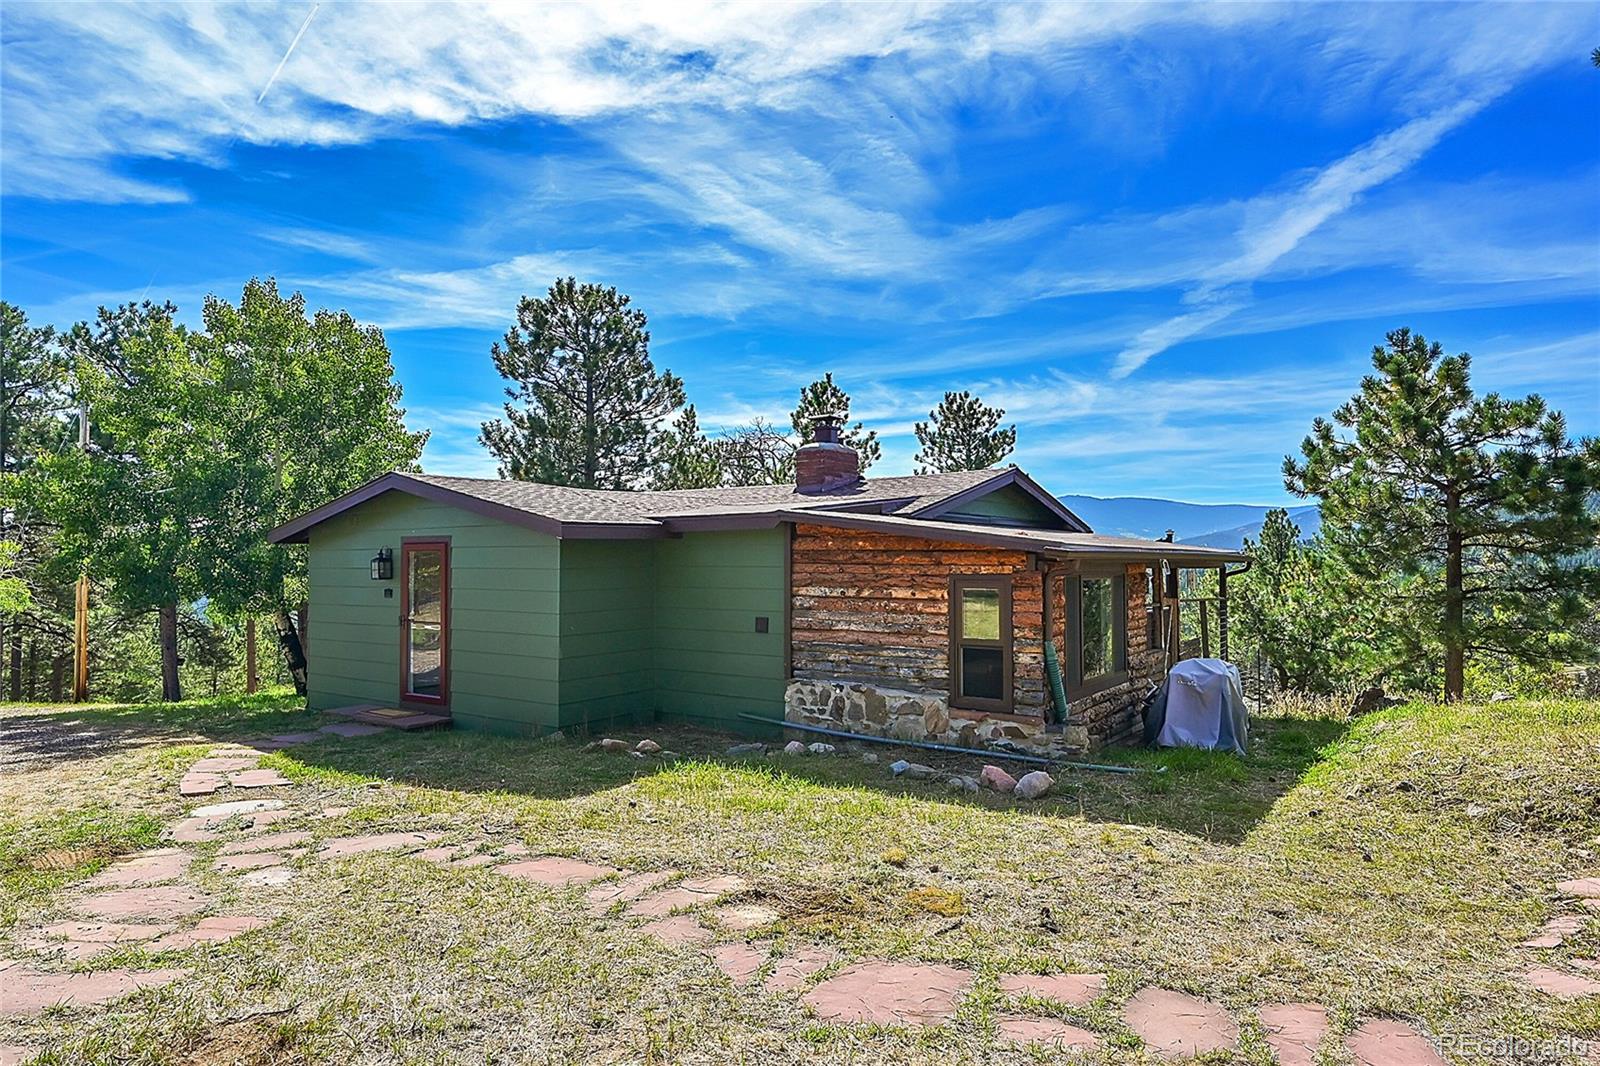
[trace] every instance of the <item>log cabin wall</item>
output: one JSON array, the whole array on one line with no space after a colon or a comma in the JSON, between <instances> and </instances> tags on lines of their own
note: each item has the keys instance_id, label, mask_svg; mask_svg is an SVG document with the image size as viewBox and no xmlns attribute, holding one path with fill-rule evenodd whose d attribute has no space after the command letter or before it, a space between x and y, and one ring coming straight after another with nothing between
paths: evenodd
<instances>
[{"instance_id":1,"label":"log cabin wall","mask_svg":"<svg viewBox=\"0 0 1600 1066\"><path fill-rule=\"evenodd\" d=\"M933 540L799 524L792 544L792 603L793 678L857 683L949 698L949 578L953 575L1012 574L1013 715L1043 719L1049 698L1043 663L1043 575L1033 568L1030 553ZM952 717L994 717L980 712L954 710Z\"/></svg>"},{"instance_id":2,"label":"log cabin wall","mask_svg":"<svg viewBox=\"0 0 1600 1066\"><path fill-rule=\"evenodd\" d=\"M794 531L791 560L792 671L785 697L786 720L880 736L978 747L994 743L1060 757L1138 739L1143 723L1139 708L1146 692L1166 674L1165 652L1151 643L1145 596L1150 562L1126 565L1127 615L1126 678L1117 684L1069 701L1064 724L1047 725L1050 698L1043 665L1046 581L1030 553L919 538L800 524ZM949 580L952 575L1010 575L1012 580L1013 702L1011 714L949 707ZM1067 620L1066 570L1058 569L1050 578L1049 633L1064 664L1072 637Z\"/></svg>"}]
</instances>

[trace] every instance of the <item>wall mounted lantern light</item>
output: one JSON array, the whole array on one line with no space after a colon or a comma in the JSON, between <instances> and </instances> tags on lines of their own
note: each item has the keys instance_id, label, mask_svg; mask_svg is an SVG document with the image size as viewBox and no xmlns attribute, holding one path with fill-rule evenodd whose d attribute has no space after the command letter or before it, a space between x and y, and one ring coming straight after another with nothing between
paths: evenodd
<instances>
[{"instance_id":1,"label":"wall mounted lantern light","mask_svg":"<svg viewBox=\"0 0 1600 1066\"><path fill-rule=\"evenodd\" d=\"M386 547L380 549L377 555L371 559L370 572L372 580L385 581L392 580L394 575L392 551Z\"/></svg>"}]
</instances>

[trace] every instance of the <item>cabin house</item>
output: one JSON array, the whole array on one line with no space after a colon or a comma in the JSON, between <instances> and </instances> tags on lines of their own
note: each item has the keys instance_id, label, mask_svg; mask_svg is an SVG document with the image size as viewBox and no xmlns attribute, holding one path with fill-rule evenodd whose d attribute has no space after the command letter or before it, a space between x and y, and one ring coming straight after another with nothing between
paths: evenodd
<instances>
[{"instance_id":1,"label":"cabin house","mask_svg":"<svg viewBox=\"0 0 1600 1066\"><path fill-rule=\"evenodd\" d=\"M460 727L530 735L664 720L748 732L776 732L744 715L901 739L1074 754L1128 739L1139 731L1141 701L1177 658L1177 571L1243 561L1234 551L1097 534L1019 468L865 479L835 420L823 419L796 457L797 484L651 492L585 490L524 482L393 472L274 530L273 542L307 544L309 559L309 704L315 711L362 703L438 712Z\"/></svg>"}]
</instances>

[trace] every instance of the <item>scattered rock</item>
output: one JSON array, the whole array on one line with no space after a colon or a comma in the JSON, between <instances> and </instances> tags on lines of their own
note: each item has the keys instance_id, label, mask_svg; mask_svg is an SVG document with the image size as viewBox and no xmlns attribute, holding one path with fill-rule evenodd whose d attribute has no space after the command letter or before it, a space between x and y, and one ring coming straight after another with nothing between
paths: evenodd
<instances>
[{"instance_id":1,"label":"scattered rock","mask_svg":"<svg viewBox=\"0 0 1600 1066\"><path fill-rule=\"evenodd\" d=\"M896 776L906 776L920 780L926 780L938 775L936 770L923 764L914 763L901 759L890 765L891 772Z\"/></svg>"},{"instance_id":2,"label":"scattered rock","mask_svg":"<svg viewBox=\"0 0 1600 1066\"><path fill-rule=\"evenodd\" d=\"M837 750L836 745L820 742L815 742L807 745L807 750L813 755L827 755L834 754Z\"/></svg>"},{"instance_id":3,"label":"scattered rock","mask_svg":"<svg viewBox=\"0 0 1600 1066\"><path fill-rule=\"evenodd\" d=\"M802 998L821 1019L842 1022L860 1022L883 1025L935 1025L948 1021L954 1014L956 1001L971 983L972 975L967 971L936 964L919 965L869 960L850 967L820 983Z\"/></svg>"},{"instance_id":4,"label":"scattered rock","mask_svg":"<svg viewBox=\"0 0 1600 1066\"><path fill-rule=\"evenodd\" d=\"M783 754L790 756L805 756L808 752L806 745L796 739L787 743L782 750Z\"/></svg>"},{"instance_id":5,"label":"scattered rock","mask_svg":"<svg viewBox=\"0 0 1600 1066\"><path fill-rule=\"evenodd\" d=\"M1196 1057L1209 1052L1233 1049L1239 1040L1239 1029L1225 1009L1217 1004L1179 992L1148 985L1136 994L1125 1006L1124 1015L1127 1024L1163 1058L1183 1059Z\"/></svg>"},{"instance_id":6,"label":"scattered rock","mask_svg":"<svg viewBox=\"0 0 1600 1066\"><path fill-rule=\"evenodd\" d=\"M879 756L875 753L868 752L862 754L860 758L862 763L869 765L877 765L880 760Z\"/></svg>"},{"instance_id":7,"label":"scattered rock","mask_svg":"<svg viewBox=\"0 0 1600 1066\"><path fill-rule=\"evenodd\" d=\"M1384 690L1381 686L1374 685L1364 690L1354 698L1348 717L1359 717L1381 709L1388 704Z\"/></svg>"},{"instance_id":8,"label":"scattered rock","mask_svg":"<svg viewBox=\"0 0 1600 1066\"><path fill-rule=\"evenodd\" d=\"M951 776L946 783L947 787L952 791L963 791L975 793L980 789L978 779L967 776Z\"/></svg>"},{"instance_id":9,"label":"scattered rock","mask_svg":"<svg viewBox=\"0 0 1600 1066\"><path fill-rule=\"evenodd\" d=\"M735 757L764 754L766 750L766 744L757 742L733 745L727 749L726 754Z\"/></svg>"},{"instance_id":10,"label":"scattered rock","mask_svg":"<svg viewBox=\"0 0 1600 1066\"><path fill-rule=\"evenodd\" d=\"M609 752L618 753L627 751L631 748L626 741L613 738L603 738L598 743L600 749Z\"/></svg>"},{"instance_id":11,"label":"scattered rock","mask_svg":"<svg viewBox=\"0 0 1600 1066\"><path fill-rule=\"evenodd\" d=\"M1490 696L1488 702L1495 703L1507 702L1515 699L1510 693L1502 691L1497 691Z\"/></svg>"},{"instance_id":12,"label":"scattered rock","mask_svg":"<svg viewBox=\"0 0 1600 1066\"><path fill-rule=\"evenodd\" d=\"M1000 767L990 764L982 767L980 774L980 781L986 787L1001 793L1010 793L1014 791L1018 783L1016 778Z\"/></svg>"},{"instance_id":13,"label":"scattered rock","mask_svg":"<svg viewBox=\"0 0 1600 1066\"><path fill-rule=\"evenodd\" d=\"M1043 771L1033 771L1025 775L1017 781L1014 794L1020 798L1030 800L1041 798L1048 793L1055 783L1054 777Z\"/></svg>"},{"instance_id":14,"label":"scattered rock","mask_svg":"<svg viewBox=\"0 0 1600 1066\"><path fill-rule=\"evenodd\" d=\"M653 754L658 753L662 750L660 745L652 739L642 739L635 747L634 751L645 754Z\"/></svg>"}]
</instances>

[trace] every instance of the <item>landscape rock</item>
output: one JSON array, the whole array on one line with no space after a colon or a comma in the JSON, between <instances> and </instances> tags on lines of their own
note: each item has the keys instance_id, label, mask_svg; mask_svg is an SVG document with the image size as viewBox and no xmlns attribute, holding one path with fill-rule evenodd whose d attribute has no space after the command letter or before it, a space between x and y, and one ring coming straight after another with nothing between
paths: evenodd
<instances>
[{"instance_id":1,"label":"landscape rock","mask_svg":"<svg viewBox=\"0 0 1600 1066\"><path fill-rule=\"evenodd\" d=\"M1488 702L1495 703L1507 702L1515 699L1510 693L1502 691L1497 691L1490 696Z\"/></svg>"},{"instance_id":2,"label":"landscape rock","mask_svg":"<svg viewBox=\"0 0 1600 1066\"><path fill-rule=\"evenodd\" d=\"M650 754L658 753L662 750L660 745L652 739L645 739L638 742L634 750L639 753Z\"/></svg>"},{"instance_id":3,"label":"landscape rock","mask_svg":"<svg viewBox=\"0 0 1600 1066\"><path fill-rule=\"evenodd\" d=\"M618 753L630 750L630 745L625 741L613 738L604 738L599 741L599 749L609 752Z\"/></svg>"},{"instance_id":4,"label":"landscape rock","mask_svg":"<svg viewBox=\"0 0 1600 1066\"><path fill-rule=\"evenodd\" d=\"M834 754L837 750L835 746L831 744L820 742L816 742L807 746L807 750L814 755L825 755Z\"/></svg>"},{"instance_id":5,"label":"landscape rock","mask_svg":"<svg viewBox=\"0 0 1600 1066\"><path fill-rule=\"evenodd\" d=\"M1054 777L1043 771L1033 771L1025 775L1017 781L1014 793L1020 798L1030 800L1041 798L1048 793L1055 783Z\"/></svg>"},{"instance_id":6,"label":"landscape rock","mask_svg":"<svg viewBox=\"0 0 1600 1066\"><path fill-rule=\"evenodd\" d=\"M937 775L937 771L930 767L923 764L914 763L901 759L890 765L891 772L896 776L908 776L914 779L919 779L923 780L931 778Z\"/></svg>"},{"instance_id":7,"label":"landscape rock","mask_svg":"<svg viewBox=\"0 0 1600 1066\"><path fill-rule=\"evenodd\" d=\"M784 754L791 756L803 756L807 754L807 748L801 741L789 741L782 750Z\"/></svg>"},{"instance_id":8,"label":"landscape rock","mask_svg":"<svg viewBox=\"0 0 1600 1066\"><path fill-rule=\"evenodd\" d=\"M760 755L765 753L766 747L765 743L754 742L734 745L727 749L726 754L730 756Z\"/></svg>"},{"instance_id":9,"label":"landscape rock","mask_svg":"<svg viewBox=\"0 0 1600 1066\"><path fill-rule=\"evenodd\" d=\"M951 776L946 783L947 787L952 791L963 791L975 793L979 790L979 783L977 779L969 776Z\"/></svg>"},{"instance_id":10,"label":"landscape rock","mask_svg":"<svg viewBox=\"0 0 1600 1066\"><path fill-rule=\"evenodd\" d=\"M980 781L984 786L1001 793L1010 793L1014 791L1017 785L1017 779L1000 767L992 765L984 765L980 773Z\"/></svg>"},{"instance_id":11,"label":"landscape rock","mask_svg":"<svg viewBox=\"0 0 1600 1066\"><path fill-rule=\"evenodd\" d=\"M875 753L868 752L861 755L861 762L868 765L876 765L880 761L879 756Z\"/></svg>"}]
</instances>

